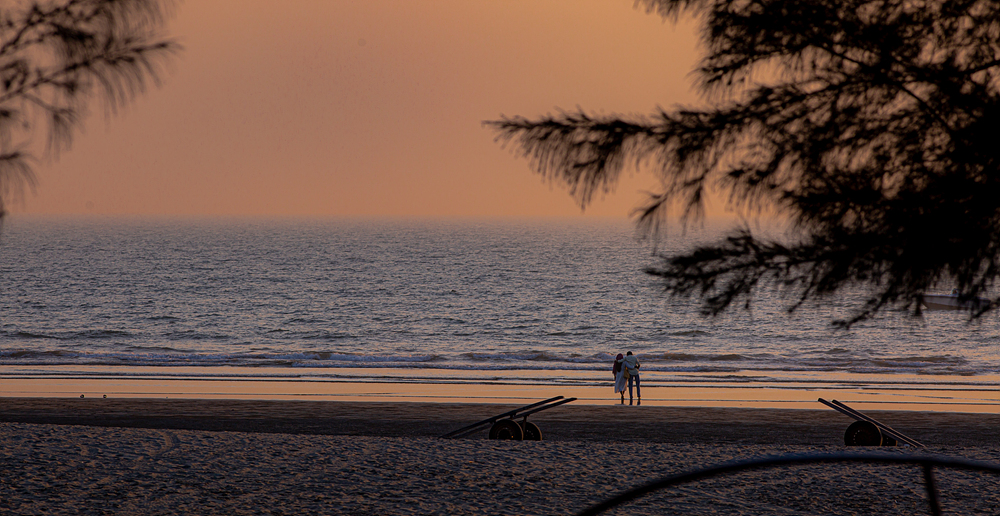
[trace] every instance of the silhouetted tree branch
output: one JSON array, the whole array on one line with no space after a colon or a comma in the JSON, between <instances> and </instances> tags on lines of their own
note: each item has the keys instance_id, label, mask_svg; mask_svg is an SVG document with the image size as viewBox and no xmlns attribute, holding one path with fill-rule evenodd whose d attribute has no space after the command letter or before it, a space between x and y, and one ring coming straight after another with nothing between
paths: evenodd
<instances>
[{"instance_id":1,"label":"silhouetted tree branch","mask_svg":"<svg viewBox=\"0 0 1000 516\"><path fill-rule=\"evenodd\" d=\"M115 113L145 90L149 81L158 84L166 59L179 49L178 45L161 37L158 32L171 6L168 0L60 0L49 1L11 2L9 6L0 7L0 218L5 214L5 203L35 184L31 164L34 160L31 147L39 131L46 132L45 154L54 155L69 147L73 133L79 128L91 98L96 95L103 99L108 113Z\"/></svg>"},{"instance_id":2,"label":"silhouetted tree branch","mask_svg":"<svg viewBox=\"0 0 1000 516\"><path fill-rule=\"evenodd\" d=\"M710 108L662 110L646 117L592 116L580 109L534 119L506 117L484 123L497 132L497 139L531 161L533 168L547 179L565 184L584 208L596 192L612 189L624 170L649 168L662 179L664 188L637 210L640 225L655 226L676 206L684 222L703 217L706 192L718 191L740 212L753 217L767 211L785 216L793 225L782 241L754 235L749 228L739 229L722 241L679 256L665 257L661 266L650 269L673 295L699 297L704 314L718 314L737 303L749 308L755 289L773 285L794 296L789 311L856 286L866 293L841 325L848 326L893 306L920 314L923 295L932 288L957 287L963 299L989 295L1000 268L1000 9L1000 3L980 0L638 0L635 4L668 19L691 13L703 26L704 58L695 73ZM998 306L999 297L990 304L969 310L973 319Z\"/></svg>"}]
</instances>

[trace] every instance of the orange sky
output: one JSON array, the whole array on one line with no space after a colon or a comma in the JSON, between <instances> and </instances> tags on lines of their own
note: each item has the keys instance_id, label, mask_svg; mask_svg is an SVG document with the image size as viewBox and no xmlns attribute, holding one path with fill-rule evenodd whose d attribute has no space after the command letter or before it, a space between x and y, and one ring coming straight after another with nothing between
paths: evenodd
<instances>
[{"instance_id":1,"label":"orange sky","mask_svg":"<svg viewBox=\"0 0 1000 516\"><path fill-rule=\"evenodd\" d=\"M176 58L162 86L143 95L124 113L105 121L98 105L70 150L57 161L37 166L38 189L12 208L14 213L69 214L492 217L519 216L580 216L580 209L566 192L542 182L528 167L528 162L501 148L480 122L503 114L537 116L559 108L639 114L695 102L690 73L696 62L696 39L691 25L678 26L634 8L632 0L361 0L298 0L283 2L256 0L188 0L180 4L167 30L186 49ZM626 217L656 182L648 175L623 182L617 193L588 207L586 215Z\"/></svg>"}]
</instances>

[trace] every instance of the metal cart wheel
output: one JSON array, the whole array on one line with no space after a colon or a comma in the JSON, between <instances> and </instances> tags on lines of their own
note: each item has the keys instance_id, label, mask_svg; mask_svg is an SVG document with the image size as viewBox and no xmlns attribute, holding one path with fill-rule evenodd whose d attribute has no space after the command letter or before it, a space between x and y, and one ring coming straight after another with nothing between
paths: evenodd
<instances>
[{"instance_id":1,"label":"metal cart wheel","mask_svg":"<svg viewBox=\"0 0 1000 516\"><path fill-rule=\"evenodd\" d=\"M865 421L856 421L849 426L845 433L844 439L847 446L881 446L883 443L883 437L878 427L872 423Z\"/></svg>"},{"instance_id":2,"label":"metal cart wheel","mask_svg":"<svg viewBox=\"0 0 1000 516\"><path fill-rule=\"evenodd\" d=\"M523 440L524 433L519 425L515 421L508 419L502 419L493 424L489 432L489 439L515 440Z\"/></svg>"},{"instance_id":3,"label":"metal cart wheel","mask_svg":"<svg viewBox=\"0 0 1000 516\"><path fill-rule=\"evenodd\" d=\"M542 441L542 434L538 426L531 422L524 421L522 425L523 435L523 440L527 440Z\"/></svg>"}]
</instances>

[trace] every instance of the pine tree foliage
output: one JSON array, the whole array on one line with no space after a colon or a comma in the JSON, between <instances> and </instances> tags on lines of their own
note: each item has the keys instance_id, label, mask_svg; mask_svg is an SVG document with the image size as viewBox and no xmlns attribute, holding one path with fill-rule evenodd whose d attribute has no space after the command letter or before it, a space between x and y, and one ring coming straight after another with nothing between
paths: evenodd
<instances>
[{"instance_id":1,"label":"pine tree foliage","mask_svg":"<svg viewBox=\"0 0 1000 516\"><path fill-rule=\"evenodd\" d=\"M694 74L710 108L661 110L647 116L589 115L581 110L536 118L507 117L487 122L502 143L531 160L534 170L551 180L564 183L584 207L597 192L610 190L624 170L653 170L665 186L637 211L641 224L654 225L672 208L679 208L685 222L702 217L707 192L719 192L739 212L756 216L768 209L792 222L790 233L779 239L758 236L747 227L739 228L718 242L681 255L667 256L649 272L659 277L669 294L700 299L703 313L713 315L736 306L749 307L755 291L773 286L789 297L788 310L850 292L859 299L847 318L835 322L846 327L888 308L904 308L919 316L924 294L957 286L961 298L987 297L993 302L969 309L973 319L996 307L1000 298L990 294L1000 271L1000 2L977 0L638 0L637 5L669 19L691 14L702 26L704 57Z\"/></svg>"},{"instance_id":2,"label":"pine tree foliage","mask_svg":"<svg viewBox=\"0 0 1000 516\"><path fill-rule=\"evenodd\" d=\"M5 212L5 204L35 183L31 165L37 160L36 143L41 135L46 141L42 154L55 156L70 145L72 135L79 127L94 96L102 98L108 113L115 113L144 91L151 81L157 85L167 60L179 47L157 33L172 5L158 0L60 0L56 1L9 1L0 7L0 218Z\"/></svg>"}]
</instances>

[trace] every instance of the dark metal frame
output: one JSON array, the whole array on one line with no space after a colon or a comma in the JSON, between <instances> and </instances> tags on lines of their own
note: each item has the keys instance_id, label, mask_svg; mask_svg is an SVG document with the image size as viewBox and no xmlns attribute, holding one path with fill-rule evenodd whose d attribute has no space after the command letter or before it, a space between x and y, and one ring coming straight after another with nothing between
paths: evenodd
<instances>
[{"instance_id":1,"label":"dark metal frame","mask_svg":"<svg viewBox=\"0 0 1000 516\"><path fill-rule=\"evenodd\" d=\"M941 516L941 510L933 468L938 467L969 470L1000 475L1000 465L957 458L926 455L907 455L883 453L833 453L821 454L791 455L725 463L690 472L669 476L630 490L617 496L590 507L579 513L579 516L592 516L656 491L676 485L733 473L771 468L813 464L834 463L869 463L898 465L903 464L917 465L922 467L930 512L932 516Z\"/></svg>"},{"instance_id":2,"label":"dark metal frame","mask_svg":"<svg viewBox=\"0 0 1000 516\"><path fill-rule=\"evenodd\" d=\"M828 401L820 397L818 401L831 408L860 422L864 422L876 426L881 434L886 435L898 442L921 448L925 447L923 444L911 438L857 410L852 408L837 400Z\"/></svg>"},{"instance_id":3,"label":"dark metal frame","mask_svg":"<svg viewBox=\"0 0 1000 516\"><path fill-rule=\"evenodd\" d=\"M527 417L532 414L568 403L575 401L578 398L565 398L562 396L555 396L555 397L518 408L486 419L440 436L440 438L447 439L451 439L460 438L479 431L486 427L506 418L512 420L518 418L522 418L522 426L527 423Z\"/></svg>"}]
</instances>

